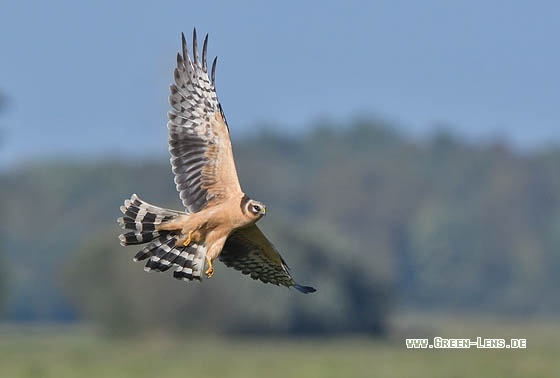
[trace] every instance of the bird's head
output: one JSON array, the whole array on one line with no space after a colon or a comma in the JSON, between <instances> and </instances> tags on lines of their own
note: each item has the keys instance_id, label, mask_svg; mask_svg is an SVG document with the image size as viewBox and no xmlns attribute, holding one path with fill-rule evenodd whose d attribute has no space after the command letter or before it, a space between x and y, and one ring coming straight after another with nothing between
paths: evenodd
<instances>
[{"instance_id":1,"label":"bird's head","mask_svg":"<svg viewBox=\"0 0 560 378\"><path fill-rule=\"evenodd\" d=\"M266 206L262 203L258 201L246 198L245 201L242 201L242 207L245 214L250 218L257 220L264 216L266 213Z\"/></svg>"}]
</instances>

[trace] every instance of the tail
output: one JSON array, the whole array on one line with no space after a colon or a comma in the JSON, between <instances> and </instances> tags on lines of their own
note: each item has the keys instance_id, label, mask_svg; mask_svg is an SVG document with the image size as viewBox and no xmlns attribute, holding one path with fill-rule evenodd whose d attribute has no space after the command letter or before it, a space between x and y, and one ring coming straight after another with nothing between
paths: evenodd
<instances>
[{"instance_id":1,"label":"tail","mask_svg":"<svg viewBox=\"0 0 560 378\"><path fill-rule=\"evenodd\" d=\"M141 261L149 258L145 266L144 270L148 272L153 271L166 271L174 265L177 269L173 274L175 278L187 281L195 279L201 280L205 262L206 246L193 243L187 247L176 247L176 240L181 231L157 231L156 226L175 218L183 213L158 207L141 200L134 193L130 200L125 200L124 206L121 206L121 211L125 215L117 220L122 228L129 231L119 235L120 244L124 246L151 243L135 255L134 261Z\"/></svg>"}]
</instances>

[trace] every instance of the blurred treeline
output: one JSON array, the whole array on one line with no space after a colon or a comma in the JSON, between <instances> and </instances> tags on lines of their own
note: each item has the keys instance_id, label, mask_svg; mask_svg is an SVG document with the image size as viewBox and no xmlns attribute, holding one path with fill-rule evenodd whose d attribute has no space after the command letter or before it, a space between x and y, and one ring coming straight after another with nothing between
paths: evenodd
<instances>
[{"instance_id":1,"label":"blurred treeline","mask_svg":"<svg viewBox=\"0 0 560 378\"><path fill-rule=\"evenodd\" d=\"M123 200L135 192L145 201L171 208L181 208L166 156L153 161L127 161L111 159L85 163L68 159L30 164L1 176L3 264L7 293L4 315L8 320L91 321L109 331L157 330L163 332L179 329L228 333L247 332L383 332L393 308L443 310L518 315L559 313L560 301L557 291L560 283L560 150L553 148L521 153L498 141L485 145L470 143L443 131L425 139L411 139L379 121L358 121L351 125L322 125L299 137L284 137L277 133L262 133L233 143L242 187L251 197L267 203L270 214L260 223L285 258L298 282L318 287L318 293L306 295L254 281L218 263L214 279L188 284L173 279L169 273L143 273L141 264L130 261L137 249L118 245L116 220Z\"/></svg>"}]
</instances>

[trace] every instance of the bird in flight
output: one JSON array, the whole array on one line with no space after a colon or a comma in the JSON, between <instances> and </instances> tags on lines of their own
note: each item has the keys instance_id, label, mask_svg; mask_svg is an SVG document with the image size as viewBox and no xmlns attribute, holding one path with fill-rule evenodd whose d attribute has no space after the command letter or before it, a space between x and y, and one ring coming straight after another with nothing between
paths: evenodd
<instances>
[{"instance_id":1,"label":"bird in flight","mask_svg":"<svg viewBox=\"0 0 560 378\"><path fill-rule=\"evenodd\" d=\"M202 280L204 267L209 266L204 272L209 279L214 275L214 261L218 258L226 265L265 283L293 287L304 294L316 291L313 287L301 285L294 281L284 260L255 223L266 214L266 205L248 197L240 187L233 155L228 125L215 91L215 72L217 56L213 61L209 77L207 62L207 50L208 34L204 40L201 59L198 52L196 30L193 30L192 61L183 33L182 38L182 53L177 53L177 66L174 70L174 82L170 87L168 122L170 159L177 189L185 208L184 212L161 208L147 203L134 194L120 207L124 216L118 219L119 225L127 231L118 237L122 246L150 243L135 255L134 261L147 260L144 270L162 272L174 267L173 277L186 281Z\"/></svg>"}]
</instances>

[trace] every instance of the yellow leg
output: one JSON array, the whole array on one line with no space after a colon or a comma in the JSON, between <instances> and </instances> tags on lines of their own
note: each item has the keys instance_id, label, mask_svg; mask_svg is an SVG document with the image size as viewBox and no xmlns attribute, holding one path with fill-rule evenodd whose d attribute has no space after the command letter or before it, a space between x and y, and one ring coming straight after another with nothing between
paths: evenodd
<instances>
[{"instance_id":1,"label":"yellow leg","mask_svg":"<svg viewBox=\"0 0 560 378\"><path fill-rule=\"evenodd\" d=\"M184 242L183 244L185 247L189 245L191 241L192 231L189 231L188 237L187 238Z\"/></svg>"},{"instance_id":2,"label":"yellow leg","mask_svg":"<svg viewBox=\"0 0 560 378\"><path fill-rule=\"evenodd\" d=\"M211 278L213 276L214 272L214 271L211 259L207 256L206 257L207 262L209 266L205 273L207 274L207 278Z\"/></svg>"}]
</instances>

